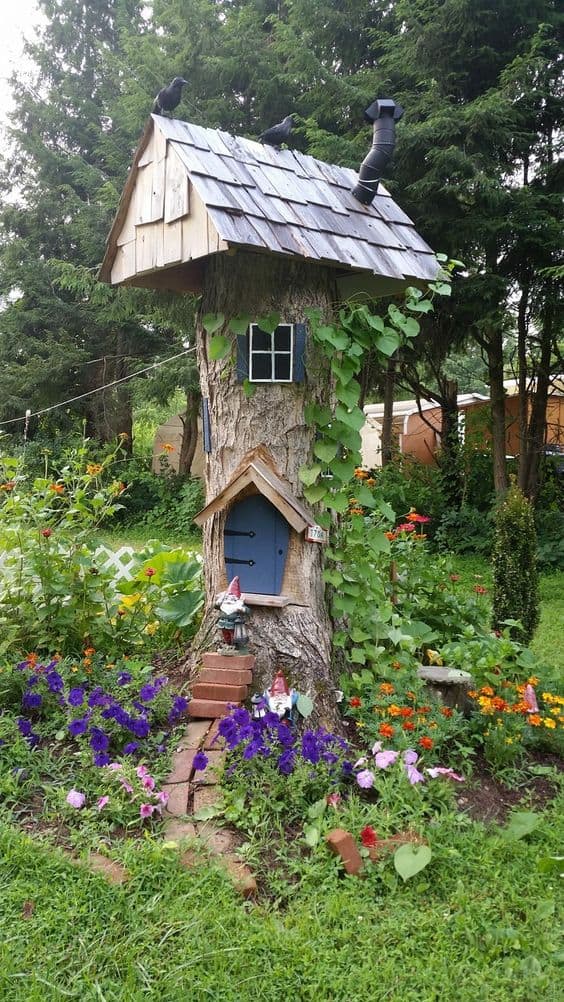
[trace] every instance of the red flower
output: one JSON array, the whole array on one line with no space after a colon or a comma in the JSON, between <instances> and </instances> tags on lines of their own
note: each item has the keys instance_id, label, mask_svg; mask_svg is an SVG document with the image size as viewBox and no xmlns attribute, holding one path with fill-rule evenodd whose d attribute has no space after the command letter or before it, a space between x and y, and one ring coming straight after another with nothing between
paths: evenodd
<instances>
[{"instance_id":1,"label":"red flower","mask_svg":"<svg viewBox=\"0 0 564 1002\"><path fill-rule=\"evenodd\" d=\"M415 725L411 722L407 721L402 724L402 729L405 731L412 731L415 729Z\"/></svg>"},{"instance_id":2,"label":"red flower","mask_svg":"<svg viewBox=\"0 0 564 1002\"><path fill-rule=\"evenodd\" d=\"M152 567L148 567L145 571L145 576L150 577L154 576L156 574L156 570Z\"/></svg>"},{"instance_id":3,"label":"red flower","mask_svg":"<svg viewBox=\"0 0 564 1002\"><path fill-rule=\"evenodd\" d=\"M41 535L45 538L49 538L52 534L52 529L48 527L41 530Z\"/></svg>"},{"instance_id":4,"label":"red flower","mask_svg":"<svg viewBox=\"0 0 564 1002\"><path fill-rule=\"evenodd\" d=\"M362 829L360 833L360 838L363 846L368 848L372 847L376 847L378 841L378 837L376 832L369 824Z\"/></svg>"},{"instance_id":5,"label":"red flower","mask_svg":"<svg viewBox=\"0 0 564 1002\"><path fill-rule=\"evenodd\" d=\"M452 582L456 582L460 580L460 575L456 574L450 574L450 579Z\"/></svg>"},{"instance_id":6,"label":"red flower","mask_svg":"<svg viewBox=\"0 0 564 1002\"><path fill-rule=\"evenodd\" d=\"M426 736L423 736L418 742L420 746L424 749L429 750L433 748L433 740Z\"/></svg>"},{"instance_id":7,"label":"red flower","mask_svg":"<svg viewBox=\"0 0 564 1002\"><path fill-rule=\"evenodd\" d=\"M412 717L414 712L413 708L409 707L403 707L400 709L400 713L399 715L404 718L408 718Z\"/></svg>"},{"instance_id":8,"label":"red flower","mask_svg":"<svg viewBox=\"0 0 564 1002\"><path fill-rule=\"evenodd\" d=\"M484 586L480 585L475 585L474 588L474 592L479 595L483 595L487 594L487 590Z\"/></svg>"},{"instance_id":9,"label":"red flower","mask_svg":"<svg viewBox=\"0 0 564 1002\"><path fill-rule=\"evenodd\" d=\"M453 710L449 707L444 706L440 710L441 714L445 717L450 719L453 715Z\"/></svg>"},{"instance_id":10,"label":"red flower","mask_svg":"<svg viewBox=\"0 0 564 1002\"><path fill-rule=\"evenodd\" d=\"M410 522L400 524L397 528L396 532L411 532L415 531L415 525Z\"/></svg>"},{"instance_id":11,"label":"red flower","mask_svg":"<svg viewBox=\"0 0 564 1002\"><path fill-rule=\"evenodd\" d=\"M384 723L379 726L379 733L382 737L387 738L392 738L394 734L394 728L391 724Z\"/></svg>"},{"instance_id":12,"label":"red flower","mask_svg":"<svg viewBox=\"0 0 564 1002\"><path fill-rule=\"evenodd\" d=\"M431 521L430 517L426 516L414 512L407 515L407 520L412 523L423 524L429 523Z\"/></svg>"},{"instance_id":13,"label":"red flower","mask_svg":"<svg viewBox=\"0 0 564 1002\"><path fill-rule=\"evenodd\" d=\"M349 703L350 707L354 708L358 708L362 706L362 701L358 696L354 696L350 698Z\"/></svg>"}]
</instances>

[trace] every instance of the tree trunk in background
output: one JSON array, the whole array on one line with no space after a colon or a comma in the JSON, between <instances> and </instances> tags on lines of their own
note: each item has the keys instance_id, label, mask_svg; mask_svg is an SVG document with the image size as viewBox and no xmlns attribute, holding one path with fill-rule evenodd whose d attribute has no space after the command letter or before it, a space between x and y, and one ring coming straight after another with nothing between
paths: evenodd
<instances>
[{"instance_id":1,"label":"tree trunk in background","mask_svg":"<svg viewBox=\"0 0 564 1002\"><path fill-rule=\"evenodd\" d=\"M114 443L120 435L124 436L122 443L125 451L130 454L132 450L132 436L133 422L131 388L131 382L125 382L93 394L86 402L86 431L88 436L103 444ZM107 355L98 362L90 366L91 389L107 385L129 374L128 336L124 333L118 332Z\"/></svg>"},{"instance_id":2,"label":"tree trunk in background","mask_svg":"<svg viewBox=\"0 0 564 1002\"><path fill-rule=\"evenodd\" d=\"M311 461L316 432L314 425L305 423L304 408L307 403L331 403L331 377L327 362L317 354L308 336L304 383L255 384L253 395L247 398L235 373L236 338L225 331L233 340L233 350L226 359L213 361L209 354L209 338L202 326L201 317L222 312L227 320L243 313L257 320L275 311L283 322L304 322L304 308L318 306L329 320L337 296L330 269L241 252L234 255L220 254L208 262L197 329L197 348L202 398L208 398L211 423L211 452L205 456L206 495L208 503L224 488L247 453L261 444L272 455L278 471L298 498L303 499L303 488L298 475L299 467ZM315 701L315 717L331 724L336 720L335 683L331 661L331 624L327 608L323 578L323 546L303 542L302 576L310 599L307 605L291 604L281 609L253 606L249 620L250 648L256 657L254 687L259 692L269 685L277 669L282 669L296 690L310 693ZM202 650L218 646L216 597L227 585L223 548L223 536L227 512L221 510L205 522L203 536L206 602L202 625L194 645L193 662Z\"/></svg>"},{"instance_id":3,"label":"tree trunk in background","mask_svg":"<svg viewBox=\"0 0 564 1002\"><path fill-rule=\"evenodd\" d=\"M528 459L527 440L528 415L527 370L527 335L528 329L527 316L529 285L523 282L518 308L517 323L518 392L519 457L518 466L518 483L521 490L525 491L525 484L527 480Z\"/></svg>"},{"instance_id":4,"label":"tree trunk in background","mask_svg":"<svg viewBox=\"0 0 564 1002\"><path fill-rule=\"evenodd\" d=\"M197 422L199 401L199 397L187 392L186 397L187 406L185 416L181 418L183 426L183 431L182 440L179 458L179 465L178 474L184 476L189 476L197 444L198 428Z\"/></svg>"},{"instance_id":5,"label":"tree trunk in background","mask_svg":"<svg viewBox=\"0 0 564 1002\"><path fill-rule=\"evenodd\" d=\"M393 428L393 411L395 387L396 375L396 359L390 358L388 362L388 366L386 371L384 385L384 410L382 424L381 451L382 461L382 467L391 461L393 452L393 444L392 440Z\"/></svg>"},{"instance_id":6,"label":"tree trunk in background","mask_svg":"<svg viewBox=\"0 0 564 1002\"><path fill-rule=\"evenodd\" d=\"M462 503L463 491L463 480L461 466L461 448L458 419L458 382L454 380L444 380L441 402L441 445L440 456L441 480L445 497L449 507L459 509Z\"/></svg>"},{"instance_id":7,"label":"tree trunk in background","mask_svg":"<svg viewBox=\"0 0 564 1002\"><path fill-rule=\"evenodd\" d=\"M520 487L533 504L536 500L539 486L539 471L546 441L548 393L550 382L550 367L552 350L554 314L552 304L547 304L544 311L543 324L541 334L541 353L537 370L536 383L533 396L525 443L526 462L522 476L520 471Z\"/></svg>"},{"instance_id":8,"label":"tree trunk in background","mask_svg":"<svg viewBox=\"0 0 564 1002\"><path fill-rule=\"evenodd\" d=\"M506 459L506 426L504 378L503 351L503 338L501 326L491 330L487 345L487 350L490 390L490 404L492 427L492 453L494 486L496 494L505 494L508 485Z\"/></svg>"}]
</instances>

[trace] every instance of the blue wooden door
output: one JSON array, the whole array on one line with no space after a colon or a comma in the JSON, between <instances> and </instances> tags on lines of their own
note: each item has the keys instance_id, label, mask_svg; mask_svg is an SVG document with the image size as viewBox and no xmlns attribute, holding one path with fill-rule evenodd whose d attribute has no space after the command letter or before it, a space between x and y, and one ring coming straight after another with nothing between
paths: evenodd
<instances>
[{"instance_id":1,"label":"blue wooden door","mask_svg":"<svg viewBox=\"0 0 564 1002\"><path fill-rule=\"evenodd\" d=\"M238 574L242 592L278 595L281 591L289 538L289 525L275 507L261 495L252 495L236 503L229 512L226 523L224 542L225 563L228 581Z\"/></svg>"}]
</instances>

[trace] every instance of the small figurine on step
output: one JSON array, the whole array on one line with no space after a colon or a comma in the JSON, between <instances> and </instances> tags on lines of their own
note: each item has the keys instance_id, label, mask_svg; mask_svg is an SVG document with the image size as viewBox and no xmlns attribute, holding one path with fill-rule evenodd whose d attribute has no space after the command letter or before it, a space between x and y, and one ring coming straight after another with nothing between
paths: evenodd
<instances>
[{"instance_id":1,"label":"small figurine on step","mask_svg":"<svg viewBox=\"0 0 564 1002\"><path fill-rule=\"evenodd\" d=\"M264 696L269 710L277 714L280 719L294 722L294 715L293 711L298 699L298 694L295 690L290 688L283 673L280 669L276 674L269 689L265 691Z\"/></svg>"},{"instance_id":2,"label":"small figurine on step","mask_svg":"<svg viewBox=\"0 0 564 1002\"><path fill-rule=\"evenodd\" d=\"M241 594L239 577L235 576L230 583L227 590L218 596L216 604L220 611L220 615L218 619L218 625L221 631L223 642L221 653L228 654L244 654L248 652L248 633L246 627L246 619L249 613L249 609L241 598Z\"/></svg>"}]
</instances>

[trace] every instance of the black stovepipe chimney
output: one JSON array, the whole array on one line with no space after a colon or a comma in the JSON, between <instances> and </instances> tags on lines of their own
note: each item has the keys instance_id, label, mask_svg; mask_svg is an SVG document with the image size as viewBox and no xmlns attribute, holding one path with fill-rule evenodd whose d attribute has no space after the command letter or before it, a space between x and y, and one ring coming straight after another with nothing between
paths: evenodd
<instances>
[{"instance_id":1,"label":"black stovepipe chimney","mask_svg":"<svg viewBox=\"0 0 564 1002\"><path fill-rule=\"evenodd\" d=\"M366 120L373 123L373 143L370 151L361 165L358 178L358 182L352 191L353 196L364 205L370 205L377 193L378 185L384 170L391 158L395 147L395 129L396 123L403 114L403 108L390 99L375 100L366 110L364 116Z\"/></svg>"}]
</instances>

